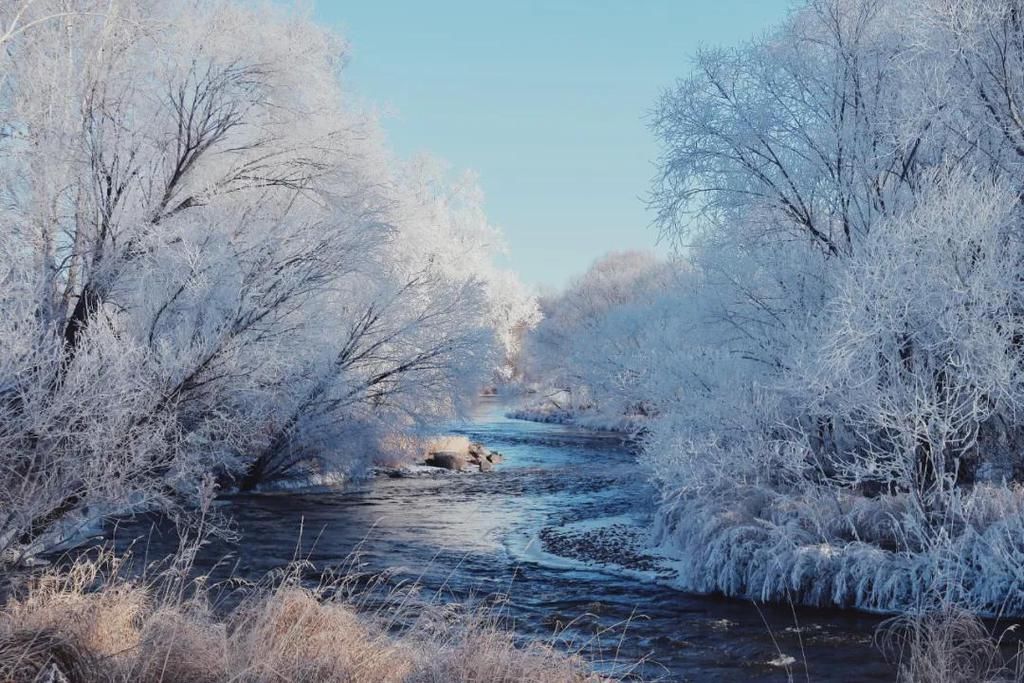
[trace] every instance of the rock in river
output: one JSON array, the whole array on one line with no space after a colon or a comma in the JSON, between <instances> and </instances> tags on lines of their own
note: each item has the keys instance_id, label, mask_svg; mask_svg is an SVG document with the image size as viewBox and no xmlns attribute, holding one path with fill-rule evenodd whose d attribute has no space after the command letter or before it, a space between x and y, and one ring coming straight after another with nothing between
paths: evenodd
<instances>
[{"instance_id":1,"label":"rock in river","mask_svg":"<svg viewBox=\"0 0 1024 683\"><path fill-rule=\"evenodd\" d=\"M440 452L432 453L426 461L425 464L436 467L457 471L463 470L467 463L467 458L465 454L453 451L442 451Z\"/></svg>"}]
</instances>

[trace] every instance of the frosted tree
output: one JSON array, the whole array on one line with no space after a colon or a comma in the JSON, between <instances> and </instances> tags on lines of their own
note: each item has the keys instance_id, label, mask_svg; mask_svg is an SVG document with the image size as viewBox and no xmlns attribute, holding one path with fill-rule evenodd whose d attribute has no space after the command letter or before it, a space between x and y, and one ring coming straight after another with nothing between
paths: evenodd
<instances>
[{"instance_id":1,"label":"frosted tree","mask_svg":"<svg viewBox=\"0 0 1024 683\"><path fill-rule=\"evenodd\" d=\"M346 476L359 472L388 437L457 413L501 363L496 339L531 320L532 299L491 266L498 234L486 224L474 187L408 168L389 153L371 116L350 106L338 80L345 44L300 15L228 1L71 3L37 0L0 8L4 71L0 94L0 204L4 337L0 350L0 508L0 548L19 556L59 542L114 511L154 504L185 509L210 480L250 487L282 477Z\"/></svg>"},{"instance_id":2,"label":"frosted tree","mask_svg":"<svg viewBox=\"0 0 1024 683\"><path fill-rule=\"evenodd\" d=\"M835 416L847 433L830 455L835 477L891 492L909 492L921 522L949 526L947 515L956 511L948 500L955 490L974 483L979 475L1013 477L1021 470L1017 454L1021 436L1015 417L1022 406L1020 287L1018 275L1023 253L1015 196L1004 187L958 174L942 174L913 211L895 217L880 227L849 266L828 309L829 322L805 382L817 400L813 409Z\"/></svg>"},{"instance_id":3,"label":"frosted tree","mask_svg":"<svg viewBox=\"0 0 1024 683\"><path fill-rule=\"evenodd\" d=\"M916 609L951 601L982 612L1024 611L1018 588L1023 574L1020 401L1021 336L1019 118L1024 47L1019 3L813 0L799 7L774 32L731 50L705 50L698 56L693 75L666 91L651 122L663 145L651 203L661 226L686 258L669 279L645 290L643 277L625 276L630 295L617 297L602 278L581 277L564 293L543 302L545 318L527 344L535 374L585 397L570 409L641 407L644 460L662 492L656 539L680 559L681 581L693 590L893 610Z\"/></svg>"},{"instance_id":4,"label":"frosted tree","mask_svg":"<svg viewBox=\"0 0 1024 683\"><path fill-rule=\"evenodd\" d=\"M642 395L628 388L640 385L639 373L644 347L639 336L647 321L629 320L630 311L645 311L644 302L674 281L676 267L646 252L622 252L610 254L594 263L585 273L573 280L563 292L541 299L543 318L527 337L525 345L524 381L543 396L549 407L565 411L591 410L599 422L615 423L628 415L640 415L652 409Z\"/></svg>"},{"instance_id":5,"label":"frosted tree","mask_svg":"<svg viewBox=\"0 0 1024 683\"><path fill-rule=\"evenodd\" d=\"M924 604L932 591L990 611L1014 597L1003 592L1021 571L1020 548L1012 539L1020 501L998 482L1016 477L1019 345L1019 223L1013 167L1017 12L1014 3L885 3L838 0L808 3L773 35L733 52L708 52L700 57L698 74L666 95L654 124L666 147L654 201L664 227L691 245L702 283L698 308L682 299L679 310L702 311L700 331L687 335L686 346L716 350L698 376L675 372L678 406L652 427L647 453L665 494L662 538L691 562L689 581L702 589L897 609ZM688 392L726 410L697 409ZM725 490L740 503L730 508L719 503ZM976 576L977 567L990 567L993 580Z\"/></svg>"}]
</instances>

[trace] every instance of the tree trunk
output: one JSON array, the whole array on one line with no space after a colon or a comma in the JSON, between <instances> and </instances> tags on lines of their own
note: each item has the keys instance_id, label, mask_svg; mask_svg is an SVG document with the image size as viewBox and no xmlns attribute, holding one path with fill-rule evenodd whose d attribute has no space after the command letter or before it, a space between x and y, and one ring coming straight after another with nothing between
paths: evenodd
<instances>
[{"instance_id":1,"label":"tree trunk","mask_svg":"<svg viewBox=\"0 0 1024 683\"><path fill-rule=\"evenodd\" d=\"M92 284L85 284L64 330L65 351L68 362L73 359L80 343L83 335L89 324L91 317L99 308L102 303L101 295Z\"/></svg>"}]
</instances>

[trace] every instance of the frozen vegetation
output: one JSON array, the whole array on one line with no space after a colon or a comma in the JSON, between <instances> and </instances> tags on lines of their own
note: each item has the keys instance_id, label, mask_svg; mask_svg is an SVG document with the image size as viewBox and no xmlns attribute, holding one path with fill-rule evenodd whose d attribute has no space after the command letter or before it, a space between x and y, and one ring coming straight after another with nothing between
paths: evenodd
<instances>
[{"instance_id":1,"label":"frozen vegetation","mask_svg":"<svg viewBox=\"0 0 1024 683\"><path fill-rule=\"evenodd\" d=\"M516 644L498 617L480 609L453 620L453 608L428 601L412 586L396 589L370 607L371 590L342 579L327 579L312 587L302 580L303 567L299 565L242 590L229 613L215 609L216 592L202 581L183 582L178 565L139 581L120 576L117 562L103 555L98 560L79 560L65 572L41 574L21 597L8 602L0 612L0 679L7 681L73 681L77 683L246 683L387 681L397 683L515 683L600 683L612 680L594 673L581 653L589 655L586 643L567 655L550 643Z\"/></svg>"},{"instance_id":2,"label":"frozen vegetation","mask_svg":"<svg viewBox=\"0 0 1024 683\"><path fill-rule=\"evenodd\" d=\"M976 615L1024 616L1024 85L1024 5L1018 0L806 0L777 28L734 49L704 49L689 76L664 92L649 119L662 148L649 204L674 254L610 253L559 293L535 299L515 275L495 266L501 239L483 213L480 188L429 159L400 159L344 81L345 42L292 10L236 0L7 0L0 7L0 571L76 542L114 513L153 508L186 523L220 491L331 484L424 458L436 426L465 412L481 388L516 383L531 397L523 417L628 433L642 445L642 467L660 491L653 542L671 557L688 591L921 615L896 638L915 651L908 680L968 680L996 659ZM0 608L0 678L42 674L55 661L81 680L273 680L281 670L292 680L593 680L582 661L538 645L520 647L493 624L426 616L412 628L360 614L352 603L291 579L251 593L232 614L209 612L200 586L174 596L126 579L100 580L93 565L78 565L71 574L48 574ZM487 471L497 455L467 441L430 455L434 464Z\"/></svg>"},{"instance_id":3,"label":"frozen vegetation","mask_svg":"<svg viewBox=\"0 0 1024 683\"><path fill-rule=\"evenodd\" d=\"M398 159L390 152L371 113L358 108L339 75L347 50L342 40L291 10L224 0L137 2L20 0L0 3L0 369L0 567L75 539L111 513L146 507L183 515L215 488L243 490L306 481L340 481L362 474L374 460L399 461L419 436L461 412L484 384L507 377L519 330L536 318L536 303L515 278L492 263L501 238L483 216L480 192L470 178L453 178L435 161Z\"/></svg>"},{"instance_id":4,"label":"frozen vegetation","mask_svg":"<svg viewBox=\"0 0 1024 683\"><path fill-rule=\"evenodd\" d=\"M585 427L630 433L643 428L655 406L648 400L646 379L657 370L655 363L641 360L643 355L655 350L648 346L650 339L640 336L656 311L646 305L665 288L676 282L679 272L674 265L661 262L652 255L637 251L608 254L575 280L561 293L543 297L538 301L543 317L525 337L519 367L523 383L530 391L526 405L512 413L515 417L545 422L573 423Z\"/></svg>"},{"instance_id":5,"label":"frozen vegetation","mask_svg":"<svg viewBox=\"0 0 1024 683\"><path fill-rule=\"evenodd\" d=\"M662 150L650 203L665 237L676 241L676 257L666 261L639 254L611 254L557 295L541 300L544 319L525 341L524 380L542 412L596 424L632 423L643 445L642 461L662 492L655 541L677 559L685 588L729 595L896 612L955 606L975 613L1024 615L1024 286L1024 217L1021 213L1020 157L1024 154L1024 9L1017 1L813 0L796 9L782 26L735 49L706 49L697 56L694 74L665 92L650 118Z\"/></svg>"}]
</instances>

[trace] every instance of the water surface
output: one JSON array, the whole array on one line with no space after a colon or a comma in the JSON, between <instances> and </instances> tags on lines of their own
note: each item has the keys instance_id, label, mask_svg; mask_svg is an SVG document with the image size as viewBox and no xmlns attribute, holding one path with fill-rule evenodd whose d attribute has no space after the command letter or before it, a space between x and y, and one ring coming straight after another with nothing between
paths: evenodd
<instances>
[{"instance_id":1,"label":"water surface","mask_svg":"<svg viewBox=\"0 0 1024 683\"><path fill-rule=\"evenodd\" d=\"M879 618L830 610L808 610L688 594L665 585L672 578L659 560L642 549L656 494L644 479L629 448L613 435L598 435L568 427L507 419L497 402L484 403L474 420L455 429L505 455L505 461L489 473L399 478L378 477L343 492L233 496L221 508L237 520L238 542L215 542L204 549L198 561L201 571L221 563L214 573L254 579L301 556L323 570L347 566L355 549L365 571L395 570L396 579L418 579L426 592L444 600L475 600L501 594L503 611L522 637L546 637L570 624L561 639L578 645L599 640L606 657L626 662L647 659L641 671L646 678L673 681L855 681L893 680L895 674L872 643ZM142 534L151 557L169 550L170 537L148 532L142 520L117 528L119 545ZM796 660L788 669L781 661Z\"/></svg>"}]
</instances>

